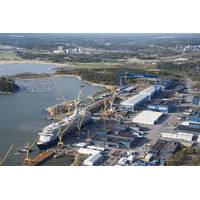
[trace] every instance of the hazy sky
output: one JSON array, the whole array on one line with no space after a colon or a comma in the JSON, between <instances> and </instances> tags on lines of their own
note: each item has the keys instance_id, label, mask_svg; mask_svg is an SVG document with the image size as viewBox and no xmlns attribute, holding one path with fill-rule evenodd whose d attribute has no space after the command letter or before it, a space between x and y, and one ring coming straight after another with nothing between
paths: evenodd
<instances>
[{"instance_id":1,"label":"hazy sky","mask_svg":"<svg viewBox=\"0 0 200 200\"><path fill-rule=\"evenodd\" d=\"M0 0L0 32L79 32L200 32L200 5L199 0Z\"/></svg>"}]
</instances>

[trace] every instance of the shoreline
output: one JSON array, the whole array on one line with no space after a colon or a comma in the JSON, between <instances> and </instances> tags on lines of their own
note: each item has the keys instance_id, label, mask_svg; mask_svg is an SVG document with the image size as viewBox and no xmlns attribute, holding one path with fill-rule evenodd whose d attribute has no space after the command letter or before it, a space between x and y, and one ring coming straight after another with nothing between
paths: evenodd
<instances>
[{"instance_id":1,"label":"shoreline","mask_svg":"<svg viewBox=\"0 0 200 200\"><path fill-rule=\"evenodd\" d=\"M40 73L37 78L37 75L34 77L29 76L31 77L26 76L22 77L14 77L16 81L17 80L31 80L40 79L40 80L44 79L44 80L49 78L53 78L65 76L70 76L78 78L78 79L83 81L94 86L102 87L111 90L116 86L110 85L106 85L104 84L91 82L83 79L80 76L76 75L70 75L72 74L66 75L68 74L62 74L58 75L54 73L52 74L47 74L47 76L45 77L40 77ZM56 67L61 66L59 67L64 67L77 68L70 64L64 63L66 64L59 63L55 63L42 61L30 60L0 60L0 65L13 64L35 64L48 65L52 65Z\"/></svg>"},{"instance_id":2,"label":"shoreline","mask_svg":"<svg viewBox=\"0 0 200 200\"><path fill-rule=\"evenodd\" d=\"M57 67L57 66L68 67L72 67L73 69L73 66L68 63L57 63L44 61L30 60L0 60L0 65L13 64L34 64L49 65L53 65Z\"/></svg>"},{"instance_id":3,"label":"shoreline","mask_svg":"<svg viewBox=\"0 0 200 200\"><path fill-rule=\"evenodd\" d=\"M98 83L94 83L81 78L81 76L69 74L70 75L64 74L50 74L50 76L46 77L15 77L15 80L38 80L36 79L41 80L45 80L51 78L67 77L74 77L93 86L102 87L107 89L111 89L116 86L102 84Z\"/></svg>"}]
</instances>

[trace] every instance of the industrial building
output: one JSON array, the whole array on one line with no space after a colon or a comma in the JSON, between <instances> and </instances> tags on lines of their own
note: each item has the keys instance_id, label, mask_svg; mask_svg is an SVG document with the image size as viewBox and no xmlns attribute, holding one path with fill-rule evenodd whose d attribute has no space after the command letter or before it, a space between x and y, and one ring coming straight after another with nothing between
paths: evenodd
<instances>
[{"instance_id":1,"label":"industrial building","mask_svg":"<svg viewBox=\"0 0 200 200\"><path fill-rule=\"evenodd\" d=\"M102 154L98 153L90 156L85 160L84 160L83 164L87 166L93 166L99 162L99 160L103 159L102 158Z\"/></svg>"},{"instance_id":2,"label":"industrial building","mask_svg":"<svg viewBox=\"0 0 200 200\"><path fill-rule=\"evenodd\" d=\"M159 81L159 84L162 88L162 90L167 89L171 89L171 87L173 87L175 83L175 81L173 80L163 80Z\"/></svg>"},{"instance_id":3,"label":"industrial building","mask_svg":"<svg viewBox=\"0 0 200 200\"><path fill-rule=\"evenodd\" d=\"M155 145L154 144L149 152L150 153L157 156L165 156L165 157L175 153L179 150L180 146L180 143L176 141L172 141L158 140Z\"/></svg>"},{"instance_id":4,"label":"industrial building","mask_svg":"<svg viewBox=\"0 0 200 200\"><path fill-rule=\"evenodd\" d=\"M151 110L146 110L144 111L143 111L137 115L137 116L133 118L132 122L134 123L141 124L150 125L154 125L157 121L158 123L158 121L163 114L162 112L150 111Z\"/></svg>"},{"instance_id":5,"label":"industrial building","mask_svg":"<svg viewBox=\"0 0 200 200\"><path fill-rule=\"evenodd\" d=\"M130 86L128 87L123 90L123 92L130 93L136 90L136 86Z\"/></svg>"},{"instance_id":6,"label":"industrial building","mask_svg":"<svg viewBox=\"0 0 200 200\"><path fill-rule=\"evenodd\" d=\"M143 103L147 100L151 99L151 98L153 95L155 91L155 86L150 86L152 87L149 87L143 90L136 95L133 96L122 102L121 103L122 106L129 108L135 109L136 105L137 107L138 105ZM159 86L158 88L160 88Z\"/></svg>"},{"instance_id":7,"label":"industrial building","mask_svg":"<svg viewBox=\"0 0 200 200\"><path fill-rule=\"evenodd\" d=\"M192 104L195 105L200 106L200 96L194 96L192 100Z\"/></svg>"},{"instance_id":8,"label":"industrial building","mask_svg":"<svg viewBox=\"0 0 200 200\"><path fill-rule=\"evenodd\" d=\"M128 99L122 102L121 103L122 106L134 109L138 106L146 101L151 99L154 96L155 92L158 92L168 88L175 83L171 80L162 80L164 81L160 81L158 85L154 85L147 88L143 90L136 95L135 95ZM133 87L130 87L128 88L125 89L129 91L133 90Z\"/></svg>"},{"instance_id":9,"label":"industrial building","mask_svg":"<svg viewBox=\"0 0 200 200\"><path fill-rule=\"evenodd\" d=\"M133 146L137 140L137 136L134 135L130 133L121 133L121 132L117 134L110 132L96 132L96 135L91 139L92 143L93 143L98 146L110 147L123 148L129 148L133 147Z\"/></svg>"},{"instance_id":10,"label":"industrial building","mask_svg":"<svg viewBox=\"0 0 200 200\"><path fill-rule=\"evenodd\" d=\"M183 140L191 142L193 140L194 136L195 135L191 133L183 132L173 133L161 132L161 137L171 139Z\"/></svg>"},{"instance_id":11,"label":"industrial building","mask_svg":"<svg viewBox=\"0 0 200 200\"><path fill-rule=\"evenodd\" d=\"M192 134L199 135L200 133L200 129L196 128L189 127L189 122L188 125L181 125L177 126L176 131L179 132L194 133Z\"/></svg>"},{"instance_id":12,"label":"industrial building","mask_svg":"<svg viewBox=\"0 0 200 200\"><path fill-rule=\"evenodd\" d=\"M189 127L192 128L200 129L200 111L198 110L199 111L195 111L191 112L189 116L188 117Z\"/></svg>"},{"instance_id":13,"label":"industrial building","mask_svg":"<svg viewBox=\"0 0 200 200\"><path fill-rule=\"evenodd\" d=\"M96 165L102 158L104 156L100 153L102 152L97 150L85 148L80 148L78 151L78 153L83 154L89 155L89 157L88 158L84 160L83 164L88 166L92 166Z\"/></svg>"},{"instance_id":14,"label":"industrial building","mask_svg":"<svg viewBox=\"0 0 200 200\"><path fill-rule=\"evenodd\" d=\"M171 101L164 101L160 100L162 101L158 101L154 103L147 105L147 108L150 110L157 111L165 113L168 113L172 111L173 110L173 106Z\"/></svg>"},{"instance_id":15,"label":"industrial building","mask_svg":"<svg viewBox=\"0 0 200 200\"><path fill-rule=\"evenodd\" d=\"M118 165L125 166L127 164L128 160L128 158L127 157L123 157L119 159L121 160L118 161Z\"/></svg>"}]
</instances>

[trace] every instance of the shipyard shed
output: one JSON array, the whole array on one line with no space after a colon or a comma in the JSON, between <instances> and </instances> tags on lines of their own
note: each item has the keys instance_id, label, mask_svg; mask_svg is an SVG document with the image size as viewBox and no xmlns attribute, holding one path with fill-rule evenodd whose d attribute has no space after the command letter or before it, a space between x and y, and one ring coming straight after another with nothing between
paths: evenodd
<instances>
[{"instance_id":1,"label":"shipyard shed","mask_svg":"<svg viewBox=\"0 0 200 200\"><path fill-rule=\"evenodd\" d=\"M127 93L134 92L132 91L136 90L136 87L134 86L130 86L126 88L123 90L123 91Z\"/></svg>"},{"instance_id":2,"label":"shipyard shed","mask_svg":"<svg viewBox=\"0 0 200 200\"><path fill-rule=\"evenodd\" d=\"M78 153L82 154L93 155L101 152L93 149L84 148L80 148L78 151Z\"/></svg>"},{"instance_id":3,"label":"shipyard shed","mask_svg":"<svg viewBox=\"0 0 200 200\"><path fill-rule=\"evenodd\" d=\"M178 127L177 125L176 131L179 132L192 133L196 135L199 135L200 133L200 129L194 128L192 128L187 125L179 125Z\"/></svg>"},{"instance_id":4,"label":"shipyard shed","mask_svg":"<svg viewBox=\"0 0 200 200\"><path fill-rule=\"evenodd\" d=\"M132 122L134 123L141 124L149 125L153 125L160 119L163 114L162 112L150 111L151 110L146 110L144 111L143 111L137 115L137 116L133 118Z\"/></svg>"},{"instance_id":5,"label":"shipyard shed","mask_svg":"<svg viewBox=\"0 0 200 200\"><path fill-rule=\"evenodd\" d=\"M161 132L161 136L164 138L175 139L179 140L192 141L194 136L195 135L191 133L183 132L173 133Z\"/></svg>"},{"instance_id":6,"label":"shipyard shed","mask_svg":"<svg viewBox=\"0 0 200 200\"><path fill-rule=\"evenodd\" d=\"M173 110L173 106L171 101L157 101L157 102L147 105L147 108L150 110L157 111L165 113L169 113L170 112Z\"/></svg>"},{"instance_id":7,"label":"shipyard shed","mask_svg":"<svg viewBox=\"0 0 200 200\"><path fill-rule=\"evenodd\" d=\"M197 142L200 143L200 134L197 139Z\"/></svg>"},{"instance_id":8,"label":"shipyard shed","mask_svg":"<svg viewBox=\"0 0 200 200\"><path fill-rule=\"evenodd\" d=\"M134 108L133 109L140 104L144 103L147 100L152 99L150 98L154 95L155 91L155 86L150 86L152 87L149 87L143 90L136 95L133 96L122 102L121 103L122 106L130 108ZM158 86L158 90L160 90L161 87Z\"/></svg>"},{"instance_id":9,"label":"shipyard shed","mask_svg":"<svg viewBox=\"0 0 200 200\"><path fill-rule=\"evenodd\" d=\"M87 146L88 149L91 149L103 152L104 150L105 152L105 148L92 145Z\"/></svg>"},{"instance_id":10,"label":"shipyard shed","mask_svg":"<svg viewBox=\"0 0 200 200\"><path fill-rule=\"evenodd\" d=\"M194 136L194 134L182 132L178 132L177 135L177 139L189 141L192 141Z\"/></svg>"},{"instance_id":11,"label":"shipyard shed","mask_svg":"<svg viewBox=\"0 0 200 200\"><path fill-rule=\"evenodd\" d=\"M160 84L163 90L166 89L170 89L175 83L175 81L173 80L162 80L159 82L159 86Z\"/></svg>"},{"instance_id":12,"label":"shipyard shed","mask_svg":"<svg viewBox=\"0 0 200 200\"><path fill-rule=\"evenodd\" d=\"M90 156L85 160L84 160L83 164L87 166L93 166L97 164L102 158L102 154L98 153Z\"/></svg>"},{"instance_id":13,"label":"shipyard shed","mask_svg":"<svg viewBox=\"0 0 200 200\"><path fill-rule=\"evenodd\" d=\"M121 160L118 161L118 165L125 166L128 161L128 158L127 157L123 157L119 159Z\"/></svg>"},{"instance_id":14,"label":"shipyard shed","mask_svg":"<svg viewBox=\"0 0 200 200\"><path fill-rule=\"evenodd\" d=\"M193 128L200 129L200 111L198 110L199 111L195 111L191 112L189 116L188 117L189 127Z\"/></svg>"},{"instance_id":15,"label":"shipyard shed","mask_svg":"<svg viewBox=\"0 0 200 200\"><path fill-rule=\"evenodd\" d=\"M194 96L192 100L192 104L195 105L200 106L200 96Z\"/></svg>"},{"instance_id":16,"label":"shipyard shed","mask_svg":"<svg viewBox=\"0 0 200 200\"><path fill-rule=\"evenodd\" d=\"M172 139L176 139L177 138L177 134L176 133L162 132L161 133L161 137L166 138Z\"/></svg>"},{"instance_id":17,"label":"shipyard shed","mask_svg":"<svg viewBox=\"0 0 200 200\"><path fill-rule=\"evenodd\" d=\"M96 136L92 138L92 142L96 145L108 147L125 148L130 148L134 145L137 138L136 137L128 138L123 137L119 138L121 137L116 137L112 135L110 135L106 137L102 137Z\"/></svg>"},{"instance_id":18,"label":"shipyard shed","mask_svg":"<svg viewBox=\"0 0 200 200\"><path fill-rule=\"evenodd\" d=\"M133 146L137 141L137 136L134 135L130 133L120 133L116 134L111 132L106 132L103 134L100 133L102 132L97 132L95 136L91 139L92 143L96 145L97 146L111 147L122 148L129 148L133 147Z\"/></svg>"},{"instance_id":19,"label":"shipyard shed","mask_svg":"<svg viewBox=\"0 0 200 200\"><path fill-rule=\"evenodd\" d=\"M150 153L154 155L155 155L159 156L157 155L165 156L176 153L176 152L180 147L180 143L176 141L171 141L159 140L154 144L149 152Z\"/></svg>"}]
</instances>

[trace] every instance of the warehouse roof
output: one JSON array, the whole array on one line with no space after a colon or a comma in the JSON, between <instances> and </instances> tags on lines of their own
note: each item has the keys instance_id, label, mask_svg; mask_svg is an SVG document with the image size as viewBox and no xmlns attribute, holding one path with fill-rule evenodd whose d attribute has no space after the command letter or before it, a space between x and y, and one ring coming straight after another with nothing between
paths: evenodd
<instances>
[{"instance_id":1,"label":"warehouse roof","mask_svg":"<svg viewBox=\"0 0 200 200\"><path fill-rule=\"evenodd\" d=\"M122 102L121 105L128 106L134 106L142 101L149 96L151 96L154 92L155 89L154 86L150 86L152 87L149 87L143 90L139 93L136 95L135 95L132 97Z\"/></svg>"},{"instance_id":2,"label":"warehouse roof","mask_svg":"<svg viewBox=\"0 0 200 200\"><path fill-rule=\"evenodd\" d=\"M94 154L90 156L85 160L84 161L84 165L91 166L95 164L102 156L100 153L95 153L97 154Z\"/></svg>"},{"instance_id":3,"label":"warehouse roof","mask_svg":"<svg viewBox=\"0 0 200 200\"><path fill-rule=\"evenodd\" d=\"M93 149L84 148L80 148L78 151L78 153L83 154L93 155L101 152Z\"/></svg>"},{"instance_id":4,"label":"warehouse roof","mask_svg":"<svg viewBox=\"0 0 200 200\"><path fill-rule=\"evenodd\" d=\"M135 123L144 124L151 125L155 124L155 122L164 114L161 112L157 112L148 110L144 110L146 111L143 111L137 115L137 116L133 118L132 122Z\"/></svg>"}]
</instances>

